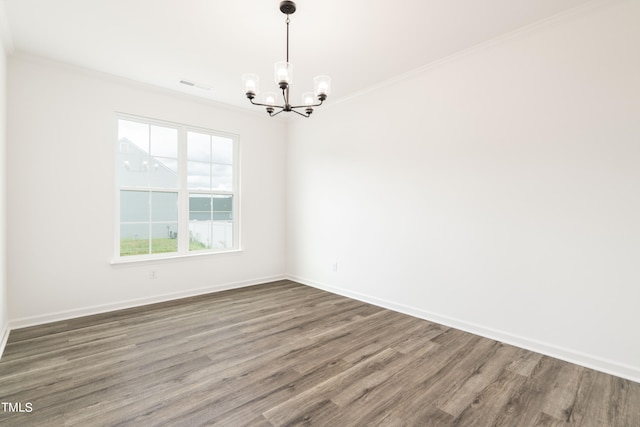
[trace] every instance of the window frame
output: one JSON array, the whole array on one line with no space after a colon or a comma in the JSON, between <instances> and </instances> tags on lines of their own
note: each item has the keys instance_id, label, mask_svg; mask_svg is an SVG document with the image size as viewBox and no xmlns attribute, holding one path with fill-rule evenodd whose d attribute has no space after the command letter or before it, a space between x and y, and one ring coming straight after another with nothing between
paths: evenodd
<instances>
[{"instance_id":1,"label":"window frame","mask_svg":"<svg viewBox=\"0 0 640 427\"><path fill-rule=\"evenodd\" d=\"M163 260L208 255L216 255L242 252L241 236L240 191L240 135L207 128L123 113L116 113L114 120L115 135L114 152L114 239L112 264ZM119 155L121 148L121 144L119 136L119 120L135 122L150 126L158 126L177 129L177 188L142 186L133 186L121 185L119 173ZM152 253L133 255L121 255L121 202L120 191L175 192L178 196L178 218L177 252ZM187 169L188 160L187 151L187 136L189 132L194 132L228 139L232 140L232 190L207 189L189 189L187 180L188 176ZM228 248L210 248L194 250L190 250L190 212L189 199L191 194L200 194L232 196L232 246Z\"/></svg>"}]
</instances>

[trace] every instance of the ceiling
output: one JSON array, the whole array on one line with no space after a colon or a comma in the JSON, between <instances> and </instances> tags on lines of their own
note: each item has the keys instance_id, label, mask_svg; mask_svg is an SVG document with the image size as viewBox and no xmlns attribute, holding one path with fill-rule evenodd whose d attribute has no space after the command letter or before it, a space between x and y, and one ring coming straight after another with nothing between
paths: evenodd
<instances>
[{"instance_id":1,"label":"ceiling","mask_svg":"<svg viewBox=\"0 0 640 427\"><path fill-rule=\"evenodd\" d=\"M279 0L1 0L5 10L5 30L13 53L39 56L233 105L256 109L244 97L241 75L248 72L260 74L260 91L277 91L273 77L273 63L285 59L285 16L279 10ZM294 66L292 98L297 100L302 93L313 89L313 76L326 73L332 77L332 92L327 102L345 97L381 82L564 11L588 3L593 0L410 0L399 2L384 0L296 0L297 10L290 18L290 61ZM180 79L210 88L210 90L179 84Z\"/></svg>"}]
</instances>

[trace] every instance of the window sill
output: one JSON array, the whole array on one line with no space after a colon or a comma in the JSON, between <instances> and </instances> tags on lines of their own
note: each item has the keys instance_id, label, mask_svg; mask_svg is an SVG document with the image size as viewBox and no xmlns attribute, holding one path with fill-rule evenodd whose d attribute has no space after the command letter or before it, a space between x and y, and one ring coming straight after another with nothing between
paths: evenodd
<instances>
[{"instance_id":1,"label":"window sill","mask_svg":"<svg viewBox=\"0 0 640 427\"><path fill-rule=\"evenodd\" d=\"M111 259L110 264L115 266L118 265L134 264L139 263L155 263L180 260L185 260L203 257L214 256L233 255L237 255L243 252L242 248L233 250L216 252L206 252L183 254L175 255L175 254L164 256L156 256L152 257L142 256L120 257Z\"/></svg>"}]
</instances>

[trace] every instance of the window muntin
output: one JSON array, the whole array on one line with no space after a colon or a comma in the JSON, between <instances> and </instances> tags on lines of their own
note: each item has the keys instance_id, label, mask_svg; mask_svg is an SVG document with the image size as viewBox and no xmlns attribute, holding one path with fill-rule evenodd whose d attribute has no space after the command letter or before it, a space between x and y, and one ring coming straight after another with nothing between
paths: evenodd
<instances>
[{"instance_id":1,"label":"window muntin","mask_svg":"<svg viewBox=\"0 0 640 427\"><path fill-rule=\"evenodd\" d=\"M237 137L212 131L136 118L120 117L118 121L118 144L117 173L119 185L118 246L117 253L119 257L129 257L154 258L161 254L165 256L236 250L239 245L238 239L237 204Z\"/></svg>"}]
</instances>

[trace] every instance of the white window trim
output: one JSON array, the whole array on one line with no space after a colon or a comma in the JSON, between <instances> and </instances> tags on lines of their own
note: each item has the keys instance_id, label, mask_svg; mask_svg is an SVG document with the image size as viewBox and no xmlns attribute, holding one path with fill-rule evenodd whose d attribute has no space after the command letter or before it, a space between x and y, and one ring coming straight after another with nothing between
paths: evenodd
<instances>
[{"instance_id":1,"label":"white window trim","mask_svg":"<svg viewBox=\"0 0 640 427\"><path fill-rule=\"evenodd\" d=\"M124 264L144 262L154 262L206 256L216 256L242 253L241 213L240 156L240 137L236 134L195 126L118 112L114 119L114 187L114 228L113 257L109 264ZM178 189L153 188L141 187L121 187L117 171L119 150L118 135L118 120L126 120L178 129ZM124 189L145 191L178 192L178 252L124 256L120 256L120 192ZM233 191L190 190L187 186L187 135L189 131L202 133L229 138L233 140ZM189 193L224 194L233 194L233 247L228 249L209 249L190 251L188 239L183 236L189 236Z\"/></svg>"}]
</instances>

